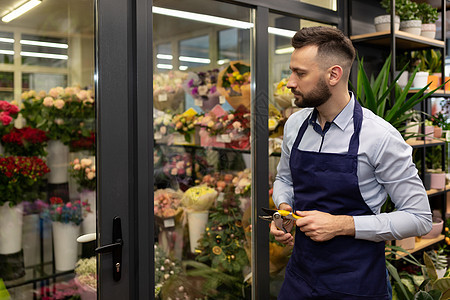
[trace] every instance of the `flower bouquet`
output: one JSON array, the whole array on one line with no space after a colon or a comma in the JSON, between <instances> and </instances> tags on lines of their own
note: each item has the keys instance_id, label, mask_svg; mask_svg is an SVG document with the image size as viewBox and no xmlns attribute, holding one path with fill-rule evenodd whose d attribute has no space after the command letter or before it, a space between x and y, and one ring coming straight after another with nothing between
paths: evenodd
<instances>
[{"instance_id":1,"label":"flower bouquet","mask_svg":"<svg viewBox=\"0 0 450 300\"><path fill-rule=\"evenodd\" d=\"M92 90L82 90L78 87L71 87L63 88L61 87L51 88L48 94L43 91L37 93L33 90L22 94L24 108L20 111L29 126L41 129L47 132L47 136L52 140L61 140L64 144L68 145L74 136L81 132L83 136L89 136L90 132L93 128L95 119L95 108Z\"/></svg>"},{"instance_id":2,"label":"flower bouquet","mask_svg":"<svg viewBox=\"0 0 450 300\"><path fill-rule=\"evenodd\" d=\"M216 190L205 185L190 187L184 194L182 202L187 211L189 231L190 245L190 249L192 253L195 253L195 249L201 236L205 231L208 219L209 213L209 208L213 205L218 194Z\"/></svg>"},{"instance_id":3,"label":"flower bouquet","mask_svg":"<svg viewBox=\"0 0 450 300\"><path fill-rule=\"evenodd\" d=\"M154 111L154 124L153 128L154 132L154 139L159 142L163 142L166 143L169 136L170 131L169 133L170 128L169 126L172 122L172 115L164 112L158 111Z\"/></svg>"},{"instance_id":4,"label":"flower bouquet","mask_svg":"<svg viewBox=\"0 0 450 300\"><path fill-rule=\"evenodd\" d=\"M3 149L1 146L1 139L6 132L11 129L14 125L12 121L13 121L13 119L17 117L19 110L17 106L6 101L0 100L0 155L4 154L3 153Z\"/></svg>"},{"instance_id":5,"label":"flower bouquet","mask_svg":"<svg viewBox=\"0 0 450 300\"><path fill-rule=\"evenodd\" d=\"M196 101L195 104L201 107L203 111L207 112L211 110L214 106L220 103L220 94L216 87L219 73L219 69L214 69L204 72L200 72L196 73L190 72L184 84L186 92L190 94Z\"/></svg>"},{"instance_id":6,"label":"flower bouquet","mask_svg":"<svg viewBox=\"0 0 450 300\"><path fill-rule=\"evenodd\" d=\"M201 146L206 147L215 147L224 148L226 143L230 141L227 131L228 126L232 120L233 114L229 115L220 105L216 105L211 111L207 113L203 116L198 117L195 124L200 127L199 133Z\"/></svg>"},{"instance_id":7,"label":"flower bouquet","mask_svg":"<svg viewBox=\"0 0 450 300\"><path fill-rule=\"evenodd\" d=\"M250 111L250 99L251 93L250 84L251 80L250 65L247 64L241 61L232 61L228 67L222 70L219 74L218 84L218 89L220 93L224 96L229 104L235 109L242 105L246 107Z\"/></svg>"},{"instance_id":8,"label":"flower bouquet","mask_svg":"<svg viewBox=\"0 0 450 300\"><path fill-rule=\"evenodd\" d=\"M184 101L185 95L182 84L185 80L188 74L183 72L177 71L170 71L165 73L154 74L153 79L153 103L155 108L162 111L167 110L177 110Z\"/></svg>"},{"instance_id":9,"label":"flower bouquet","mask_svg":"<svg viewBox=\"0 0 450 300\"><path fill-rule=\"evenodd\" d=\"M163 248L159 244L155 243L154 247L155 253L155 260L154 258L155 266L155 299L159 299L161 290L169 279L174 277L178 275L182 272L182 268L179 260L171 258Z\"/></svg>"},{"instance_id":10,"label":"flower bouquet","mask_svg":"<svg viewBox=\"0 0 450 300\"><path fill-rule=\"evenodd\" d=\"M39 198L43 189L43 176L49 172L49 170L44 161L37 157L6 156L8 157L0 157L0 254L10 254L19 252L22 247L23 206L23 201L32 201Z\"/></svg>"},{"instance_id":11,"label":"flower bouquet","mask_svg":"<svg viewBox=\"0 0 450 300\"><path fill-rule=\"evenodd\" d=\"M288 88L287 87L288 78L283 78L279 83L275 84L275 88L274 97L276 102L280 107L284 109L288 108L292 106L292 99L294 99L294 96L290 89Z\"/></svg>"},{"instance_id":12,"label":"flower bouquet","mask_svg":"<svg viewBox=\"0 0 450 300\"><path fill-rule=\"evenodd\" d=\"M86 158L75 158L70 164L69 171L70 175L74 178L79 187L77 188L80 192L85 189L93 191L96 189L96 168L94 163L92 159Z\"/></svg>"},{"instance_id":13,"label":"flower bouquet","mask_svg":"<svg viewBox=\"0 0 450 300\"><path fill-rule=\"evenodd\" d=\"M51 197L49 206L43 210L42 215L43 219L50 220L53 222L58 222L62 223L67 224L71 223L76 225L80 225L83 220L83 211L90 209L88 203L77 200L73 202L64 203L61 197Z\"/></svg>"},{"instance_id":14,"label":"flower bouquet","mask_svg":"<svg viewBox=\"0 0 450 300\"><path fill-rule=\"evenodd\" d=\"M172 136L172 140L173 144L184 145L192 145L196 142L194 141L195 125L195 120L198 115L194 109L190 108L182 114L174 115L172 121L170 125L170 129L173 133Z\"/></svg>"},{"instance_id":15,"label":"flower bouquet","mask_svg":"<svg viewBox=\"0 0 450 300\"><path fill-rule=\"evenodd\" d=\"M81 259L76 263L75 272L76 276L74 280L76 284L79 288L78 291L82 300L93 300L97 299L97 277L96 266L97 264L96 257L89 258Z\"/></svg>"},{"instance_id":16,"label":"flower bouquet","mask_svg":"<svg viewBox=\"0 0 450 300\"><path fill-rule=\"evenodd\" d=\"M90 130L86 137L80 130L76 133L74 133L73 137L69 145L70 151L71 152L75 152L86 151L94 156L96 152L96 135L94 130Z\"/></svg>"},{"instance_id":17,"label":"flower bouquet","mask_svg":"<svg viewBox=\"0 0 450 300\"><path fill-rule=\"evenodd\" d=\"M228 130L227 131L231 139L230 143L226 144L227 147L235 149L246 150L250 149L250 114L246 107L242 105L237 108L237 109L234 113L229 115L229 117L232 120L228 126Z\"/></svg>"},{"instance_id":18,"label":"flower bouquet","mask_svg":"<svg viewBox=\"0 0 450 300\"><path fill-rule=\"evenodd\" d=\"M46 156L45 148L47 144L48 138L45 131L35 128L29 127L25 127L20 129L13 127L9 132L4 135L2 139L2 143L4 146L5 153L10 155L21 156Z\"/></svg>"},{"instance_id":19,"label":"flower bouquet","mask_svg":"<svg viewBox=\"0 0 450 300\"><path fill-rule=\"evenodd\" d=\"M181 259L183 246L183 227L181 226L182 220L182 214L183 210L181 206L181 200L184 194L180 191L176 191L172 189L161 189L154 192L154 213L156 221L160 229L158 237L158 241L161 246L166 252L168 254Z\"/></svg>"}]
</instances>

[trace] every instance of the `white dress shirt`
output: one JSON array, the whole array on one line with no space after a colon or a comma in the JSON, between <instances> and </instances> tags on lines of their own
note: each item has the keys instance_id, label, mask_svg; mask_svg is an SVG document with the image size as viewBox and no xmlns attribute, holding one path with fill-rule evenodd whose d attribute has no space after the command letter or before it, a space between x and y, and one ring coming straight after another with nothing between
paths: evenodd
<instances>
[{"instance_id":1,"label":"white dress shirt","mask_svg":"<svg viewBox=\"0 0 450 300\"><path fill-rule=\"evenodd\" d=\"M358 154L358 168L357 173L361 195L375 215L361 216L354 216L355 232L355 238L376 241L401 239L412 236L420 236L430 232L432 225L430 208L427 195L412 158L412 149L393 126L367 109L363 108L363 117ZM351 99L344 109L336 116L328 130L322 135L315 131L311 123L307 128L299 145L299 150L333 153L347 153L350 139L354 131L353 122L353 112L355 101L354 96L351 92ZM285 125L281 156L274 184L273 195L274 202L277 207L282 203L286 203L293 207L294 192L289 162L291 149L298 134L300 127L313 110L312 108L305 108L291 115ZM395 211L388 213L380 213L381 208L387 198L388 193L396 207Z\"/></svg>"}]
</instances>

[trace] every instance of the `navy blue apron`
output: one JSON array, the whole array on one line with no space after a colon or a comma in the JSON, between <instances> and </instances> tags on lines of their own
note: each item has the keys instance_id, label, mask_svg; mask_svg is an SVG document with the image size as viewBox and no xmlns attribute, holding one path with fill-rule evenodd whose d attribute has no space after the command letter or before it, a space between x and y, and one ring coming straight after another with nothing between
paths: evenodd
<instances>
[{"instance_id":1,"label":"navy blue apron","mask_svg":"<svg viewBox=\"0 0 450 300\"><path fill-rule=\"evenodd\" d=\"M279 300L288 299L343 299L347 300L356 299L389 299L387 287L384 242L375 242L357 239L350 236L338 236L326 242L316 242L312 240L297 228L293 253L286 269L285 279L278 297ZM356 100L353 117L354 129L347 154L304 151L298 150L298 145L304 134L309 123L309 117L305 120L300 129L291 151L290 166L294 190L294 211L316 210L336 215L374 215L360 194L357 173L357 156L359 145L359 137L362 121L362 108Z\"/></svg>"}]
</instances>

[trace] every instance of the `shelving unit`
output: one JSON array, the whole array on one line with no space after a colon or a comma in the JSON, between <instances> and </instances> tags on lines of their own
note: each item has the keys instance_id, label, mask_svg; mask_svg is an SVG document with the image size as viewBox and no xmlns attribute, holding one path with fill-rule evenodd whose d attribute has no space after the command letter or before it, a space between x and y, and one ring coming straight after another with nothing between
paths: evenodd
<instances>
[{"instance_id":1,"label":"shelving unit","mask_svg":"<svg viewBox=\"0 0 450 300\"><path fill-rule=\"evenodd\" d=\"M410 51L430 49L435 49L442 52L442 66L444 66L445 62L446 45L445 40L445 25L446 21L445 14L445 9L441 14L442 32L444 32L442 40L432 39L408 33L400 30L394 31L392 26L391 30L380 32L374 32L352 35L352 3L349 7L349 26L350 38L358 50L358 46L368 46L387 50L392 53L391 72L393 75L396 67L395 58L397 50L404 51ZM442 146L442 169L445 170L446 139L440 138L434 138L431 140L408 140L407 143L415 149L421 149L421 158L422 164L420 172L421 176L425 176L426 165L425 158L427 149L431 147ZM446 196L447 192L450 188L449 184L443 190L432 189L426 191L430 201L441 208L444 217L446 210ZM416 247L410 251L412 253L423 249L444 240L444 234L435 239L422 239L416 243ZM432 97L450 97L449 91L443 90L439 90L432 95ZM420 110L429 113L426 108L425 101L420 104ZM375 6L378 8L379 3L374 1L373 4L369 4L364 8ZM419 91L416 89L411 89L409 93L413 94ZM445 78L444 68L442 68L442 78ZM445 7L445 1L442 1L442 7ZM391 13L391 23L394 17ZM381 54L373 53L376 57ZM393 80L394 76L391 76L391 80ZM440 203L435 201L439 199ZM387 55L386 53L381 55Z\"/></svg>"},{"instance_id":2,"label":"shelving unit","mask_svg":"<svg viewBox=\"0 0 450 300\"><path fill-rule=\"evenodd\" d=\"M416 243L414 248L406 251L408 251L408 253L412 254L435 244L444 240L445 236L442 234L437 237L432 239L426 239L422 238L418 241ZM397 252L396 259L399 259L403 257L407 256L407 254L402 252ZM386 256L387 255L391 253L386 252Z\"/></svg>"}]
</instances>

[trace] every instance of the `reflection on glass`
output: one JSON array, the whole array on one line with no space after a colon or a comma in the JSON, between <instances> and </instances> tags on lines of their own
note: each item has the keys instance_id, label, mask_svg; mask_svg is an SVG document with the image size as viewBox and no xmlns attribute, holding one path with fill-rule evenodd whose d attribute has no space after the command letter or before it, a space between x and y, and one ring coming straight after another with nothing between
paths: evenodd
<instances>
[{"instance_id":1,"label":"reflection on glass","mask_svg":"<svg viewBox=\"0 0 450 300\"><path fill-rule=\"evenodd\" d=\"M90 236L82 246L76 239L82 234L95 233L96 191L95 99L93 87L94 61L94 1L61 0L57 1L43 1L38 9L33 9L3 25L0 34L0 276L6 287L8 296L12 299L61 299L65 297L96 297L96 264L93 249L95 237ZM4 295L5 290L1 289L0 294Z\"/></svg>"},{"instance_id":2,"label":"reflection on glass","mask_svg":"<svg viewBox=\"0 0 450 300\"><path fill-rule=\"evenodd\" d=\"M275 178L281 152L281 147L283 136L283 126L290 115L300 109L293 104L293 95L286 85L291 73L289 67L291 54L294 49L291 45L291 38L300 27L319 26L327 26L326 24L318 23L291 17L274 14L270 14L270 21L269 26L286 31L277 31L269 28L269 48L269 93L271 96L269 99L269 176L271 188ZM270 257L270 293L272 297L277 297L279 290L284 279L284 271L293 248L279 243L271 236L270 249L271 256ZM274 203L270 197L270 206L275 209ZM290 33L283 36L282 33Z\"/></svg>"},{"instance_id":3,"label":"reflection on glass","mask_svg":"<svg viewBox=\"0 0 450 300\"><path fill-rule=\"evenodd\" d=\"M193 299L197 298L242 299L249 296L250 285L245 279L250 272L251 251L250 212L251 175L250 162L250 85L251 78L250 51L250 9L218 2L212 7L207 0L196 0L165 7L166 1L154 1L154 25L153 42L157 51L156 58L158 65L163 63L161 54L172 55L171 61L166 60L166 64L174 63L172 68L154 68L153 88L154 122L154 212L158 233L155 245L155 291L157 299ZM186 273L181 265L188 266Z\"/></svg>"}]
</instances>

